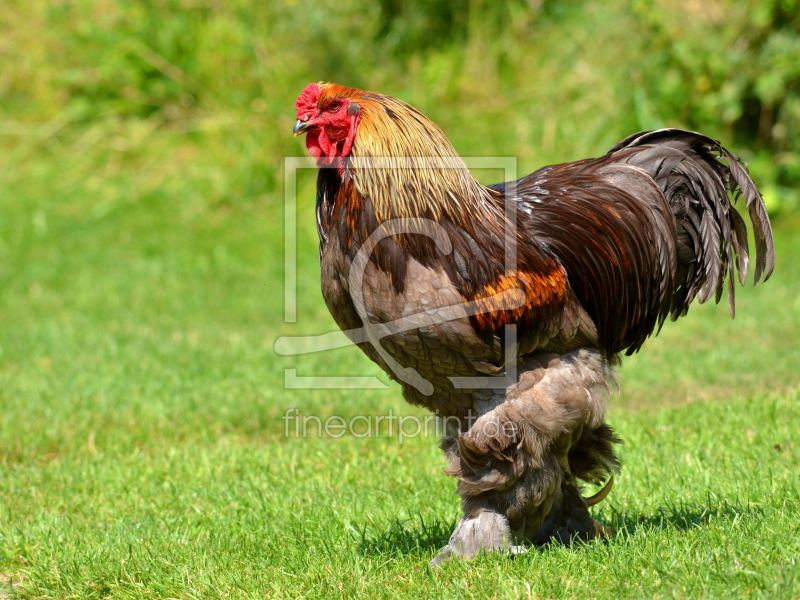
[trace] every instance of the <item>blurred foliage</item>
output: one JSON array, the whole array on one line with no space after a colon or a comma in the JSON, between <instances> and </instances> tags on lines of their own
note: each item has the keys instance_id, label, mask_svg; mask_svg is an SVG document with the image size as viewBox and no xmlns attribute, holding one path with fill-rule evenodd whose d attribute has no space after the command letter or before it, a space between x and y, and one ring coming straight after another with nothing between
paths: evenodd
<instances>
[{"instance_id":1,"label":"blurred foliage","mask_svg":"<svg viewBox=\"0 0 800 600\"><path fill-rule=\"evenodd\" d=\"M798 184L800 180L800 24L800 0L769 0L758 2L702 2L691 0L672 2L636 0L633 10L648 29L641 68L646 75L637 77L637 110L660 116L668 116L695 129L715 131L738 146L756 151L757 155L751 158L751 168L763 184L763 192L770 208L776 213L781 207L781 198L796 206ZM663 10L668 5L681 7L676 11Z\"/></svg>"},{"instance_id":2,"label":"blurred foliage","mask_svg":"<svg viewBox=\"0 0 800 600\"><path fill-rule=\"evenodd\" d=\"M571 160L598 154L632 131L669 125L692 128L718 138L749 162L774 214L795 212L800 200L800 0L568 0L450 1L392 0L341 2L310 0L115 0L5 0L0 22L0 162L13 179L43 155L58 158L67 184L101 173L132 174L134 195L175 182L176 177L210 179L207 202L211 207L279 192L283 157L303 152L291 135L294 98L308 81L326 80L381 91L410 101L442 126L463 154L518 155L521 170L529 171L546 162ZM235 190L212 182L233 178Z\"/></svg>"},{"instance_id":3,"label":"blurred foliage","mask_svg":"<svg viewBox=\"0 0 800 600\"><path fill-rule=\"evenodd\" d=\"M797 396L763 396L767 391L797 388L796 340L800 336L800 237L789 228L799 221L798 0L0 0L0 597L453 596L453 577L438 582L408 575L417 571L453 516L457 505L429 439L410 440L407 447L378 440L338 440L337 445L284 437L284 411L301 406L305 415L409 414L398 390L291 389L286 368L299 375L375 375L388 381L353 345L333 352L279 357L273 348L277 337L337 330L321 297L311 169L300 171L297 203L297 323L284 323L283 157L306 155L302 138L292 138L295 97L310 81L329 80L395 95L417 106L446 130L464 156L518 156L520 175L544 164L599 155L630 132L669 124L701 129L749 161L775 215L779 267L769 284L737 293L739 316L730 324L726 311L707 305L668 325L647 351L625 361L619 407L639 408L720 398L725 404L664 414L615 412L614 424L631 443L624 447L628 474L605 511L619 521L623 541L469 567L464 596L642 596L648 589L696 598L796 589L796 448L788 409ZM417 545L408 556L378 556L406 516L438 525L430 548ZM673 501L693 491L689 510Z\"/></svg>"}]
</instances>

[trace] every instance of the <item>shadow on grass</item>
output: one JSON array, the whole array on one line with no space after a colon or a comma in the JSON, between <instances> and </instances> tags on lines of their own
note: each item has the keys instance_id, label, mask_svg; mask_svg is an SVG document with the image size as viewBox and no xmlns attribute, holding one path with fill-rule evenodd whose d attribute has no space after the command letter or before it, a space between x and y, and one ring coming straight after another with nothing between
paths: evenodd
<instances>
[{"instance_id":1,"label":"shadow on grass","mask_svg":"<svg viewBox=\"0 0 800 600\"><path fill-rule=\"evenodd\" d=\"M612 519L599 519L617 531L617 540L632 537L639 531L661 531L670 530L683 531L706 528L711 522L730 521L740 518L757 518L764 515L764 508L756 506L744 506L710 498L707 505L683 503L660 507L652 514L636 514L631 511L612 511ZM372 557L391 555L406 556L413 553L428 553L437 551L446 545L457 521L427 520L420 514L404 521L397 519L389 523L365 523L362 529L353 533L358 545L358 550L362 555ZM542 546L539 551L546 551L548 546ZM575 547L582 547L584 543L577 543Z\"/></svg>"},{"instance_id":2,"label":"shadow on grass","mask_svg":"<svg viewBox=\"0 0 800 600\"><path fill-rule=\"evenodd\" d=\"M456 525L456 518L450 521L437 519L427 520L419 514L411 518L403 520L397 519L388 523L365 523L360 531L353 533L358 545L358 550L362 555L372 557L391 555L405 556L414 553L428 553L439 550L446 545L452 532Z\"/></svg>"},{"instance_id":3,"label":"shadow on grass","mask_svg":"<svg viewBox=\"0 0 800 600\"><path fill-rule=\"evenodd\" d=\"M713 498L709 498L705 504L680 502L675 504L660 507L650 514L636 514L631 511L618 512L614 510L612 518L607 524L616 530L618 535L626 537L635 535L639 531L662 531L670 529L680 531L705 528L711 523L718 523L722 521L733 521L740 518L762 517L765 513L764 508L759 506L744 506L737 502L733 503Z\"/></svg>"}]
</instances>

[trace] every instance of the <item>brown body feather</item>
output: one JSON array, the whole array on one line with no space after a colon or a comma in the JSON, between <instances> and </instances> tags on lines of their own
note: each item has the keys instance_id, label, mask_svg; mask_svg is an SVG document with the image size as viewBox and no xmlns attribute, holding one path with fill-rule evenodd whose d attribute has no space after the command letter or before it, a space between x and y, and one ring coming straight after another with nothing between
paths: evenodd
<instances>
[{"instance_id":1,"label":"brown body feather","mask_svg":"<svg viewBox=\"0 0 800 600\"><path fill-rule=\"evenodd\" d=\"M748 267L747 228L728 197L742 195L754 226L757 250L756 279L769 276L775 263L770 225L757 189L738 160L716 142L697 133L671 129L634 134L600 158L546 167L515 182L484 187L470 173L440 129L418 112L397 99L325 83L320 89L319 107L333 99L349 100L348 111L361 117L349 157L319 172L317 202L323 296L342 330L417 318L419 325L391 331L378 343L360 343L362 350L402 383L405 398L445 416L461 418L444 442L450 473L458 478L465 514L477 520L486 512L502 515L518 540L587 539L599 534L577 492L577 479L594 482L618 465L611 449L617 439L603 422L608 391L614 385L610 362L617 353L637 351L666 318L684 316L692 300L720 299L727 276L731 314L735 271L743 285ZM350 269L372 234L393 219L428 219L431 227L388 236L370 248L356 303ZM453 378L500 377L510 365L519 367L513 384L455 386ZM516 265L506 270L504 241L509 210L516 221ZM517 342L510 358L504 347L509 325L515 325ZM427 384L423 387L398 373L398 368L414 370ZM494 532L476 547L490 547L506 535ZM494 435L485 433L491 424L508 428ZM451 544L466 543L457 531Z\"/></svg>"}]
</instances>

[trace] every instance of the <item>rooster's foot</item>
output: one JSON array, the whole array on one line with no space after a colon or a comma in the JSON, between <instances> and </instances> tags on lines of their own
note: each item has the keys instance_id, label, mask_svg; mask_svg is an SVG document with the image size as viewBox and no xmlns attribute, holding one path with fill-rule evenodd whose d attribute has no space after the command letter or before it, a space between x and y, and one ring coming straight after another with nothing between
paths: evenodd
<instances>
[{"instance_id":1,"label":"rooster's foot","mask_svg":"<svg viewBox=\"0 0 800 600\"><path fill-rule=\"evenodd\" d=\"M583 498L578 489L573 483L566 480L562 483L562 495L554 504L550 512L532 536L531 540L536 547L552 543L558 543L569 546L578 541L587 542L591 540L608 538L615 535L615 531L592 518L589 512L588 507L601 501L607 494L610 489L612 480L599 492L591 498Z\"/></svg>"},{"instance_id":2,"label":"rooster's foot","mask_svg":"<svg viewBox=\"0 0 800 600\"><path fill-rule=\"evenodd\" d=\"M605 525L596 520L593 519L594 531L595 534L594 539L603 539L610 538L616 535L616 531L612 528Z\"/></svg>"},{"instance_id":3,"label":"rooster's foot","mask_svg":"<svg viewBox=\"0 0 800 600\"><path fill-rule=\"evenodd\" d=\"M482 552L500 551L515 554L527 552L527 547L515 545L506 518L498 513L484 510L472 517L465 516L459 523L451 536L447 546L440 551L431 562L431 566L436 566L454 557L469 559Z\"/></svg>"}]
</instances>

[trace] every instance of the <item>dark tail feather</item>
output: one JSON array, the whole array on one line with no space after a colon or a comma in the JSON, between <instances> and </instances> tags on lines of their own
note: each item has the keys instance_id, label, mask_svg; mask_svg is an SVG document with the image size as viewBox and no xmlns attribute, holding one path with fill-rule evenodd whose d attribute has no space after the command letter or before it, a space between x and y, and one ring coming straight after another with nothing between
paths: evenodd
<instances>
[{"instance_id":1,"label":"dark tail feather","mask_svg":"<svg viewBox=\"0 0 800 600\"><path fill-rule=\"evenodd\" d=\"M756 243L756 270L754 276L754 284L758 284L763 274L765 282L769 277L774 269L775 255L771 226L767 212L761 196L752 180L739 159L715 142L717 148L728 162L731 176L729 183L731 191L736 193L737 189L744 196L746 205L753 225Z\"/></svg>"},{"instance_id":2,"label":"dark tail feather","mask_svg":"<svg viewBox=\"0 0 800 600\"><path fill-rule=\"evenodd\" d=\"M614 452L614 446L623 443L611 427L604 423L594 429L584 429L578 441L569 452L568 459L570 470L576 477L589 483L600 484L612 474L619 471L620 463Z\"/></svg>"},{"instance_id":3,"label":"dark tail feather","mask_svg":"<svg viewBox=\"0 0 800 600\"><path fill-rule=\"evenodd\" d=\"M718 303L722 295L726 276L729 280L729 310L734 314L734 279L736 270L741 285L745 285L749 264L749 253L746 224L729 199L728 192L732 193L734 202L742 195L753 225L756 244L756 266L754 283L769 277L774 267L774 245L770 223L762 198L742 162L716 141L701 134L676 128L634 134L616 145L609 153L619 153L620 161L643 169L650 174L663 191L673 211L678 231L678 257L681 285L674 295L671 311L673 318L683 315L694 298L703 303L713 295Z\"/></svg>"}]
</instances>

